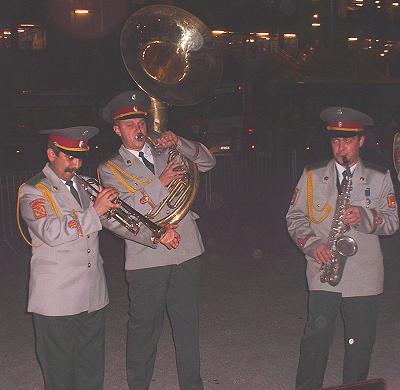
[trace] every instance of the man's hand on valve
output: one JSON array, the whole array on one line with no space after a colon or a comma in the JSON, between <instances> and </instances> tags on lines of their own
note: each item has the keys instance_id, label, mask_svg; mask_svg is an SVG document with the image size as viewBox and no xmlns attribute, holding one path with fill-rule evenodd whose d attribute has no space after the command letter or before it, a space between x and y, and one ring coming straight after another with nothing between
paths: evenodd
<instances>
[{"instance_id":1,"label":"man's hand on valve","mask_svg":"<svg viewBox=\"0 0 400 390\"><path fill-rule=\"evenodd\" d=\"M164 170L161 174L159 178L159 179L163 186L168 186L172 180L181 178L185 176L186 172L186 171L181 169L183 164L179 161L175 159L173 159L173 160L169 162Z\"/></svg>"},{"instance_id":2,"label":"man's hand on valve","mask_svg":"<svg viewBox=\"0 0 400 390\"><path fill-rule=\"evenodd\" d=\"M159 149L169 148L175 146L179 146L181 145L181 141L179 137L174 133L171 131L167 131L162 133L161 137L157 139L157 143L156 148Z\"/></svg>"},{"instance_id":3,"label":"man's hand on valve","mask_svg":"<svg viewBox=\"0 0 400 390\"><path fill-rule=\"evenodd\" d=\"M119 202L115 202L118 198L119 194L117 190L112 187L104 188L104 189L100 187L99 192L96 197L94 204L94 208L99 216L103 215L113 208L119 208L120 206Z\"/></svg>"}]
</instances>

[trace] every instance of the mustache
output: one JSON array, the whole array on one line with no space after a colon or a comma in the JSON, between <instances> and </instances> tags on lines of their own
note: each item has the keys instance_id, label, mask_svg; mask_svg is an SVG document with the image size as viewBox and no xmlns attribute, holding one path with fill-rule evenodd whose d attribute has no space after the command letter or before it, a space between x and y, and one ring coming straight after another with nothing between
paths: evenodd
<instances>
[{"instance_id":1,"label":"mustache","mask_svg":"<svg viewBox=\"0 0 400 390\"><path fill-rule=\"evenodd\" d=\"M67 168L66 167L65 172L74 173L78 172L77 171L76 169L71 168Z\"/></svg>"}]
</instances>

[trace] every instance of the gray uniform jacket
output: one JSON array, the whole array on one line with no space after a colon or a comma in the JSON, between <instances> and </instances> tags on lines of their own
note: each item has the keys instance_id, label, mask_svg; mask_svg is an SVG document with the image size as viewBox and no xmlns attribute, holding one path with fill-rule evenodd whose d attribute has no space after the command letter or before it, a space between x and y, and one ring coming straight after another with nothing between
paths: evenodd
<instances>
[{"instance_id":1,"label":"gray uniform jacket","mask_svg":"<svg viewBox=\"0 0 400 390\"><path fill-rule=\"evenodd\" d=\"M99 252L98 232L102 229L103 225L122 237L137 240L142 244L154 247L150 239L151 235L149 230L143 228L136 237L114 220L98 216L88 194L82 187L77 188L83 206L81 208L66 186L47 164L41 172L19 188L20 213L27 225L32 241L32 252L29 288L28 311L49 316L60 316L77 314L86 311L95 311L105 306L109 300L103 266L103 260ZM49 191L50 197L46 197L43 192L35 186L39 184ZM55 204L51 205L52 200Z\"/></svg>"},{"instance_id":2,"label":"gray uniform jacket","mask_svg":"<svg viewBox=\"0 0 400 390\"><path fill-rule=\"evenodd\" d=\"M159 204L169 193L166 187L161 184L159 177L167 164L169 149L157 150L152 149L155 171L155 175L135 156L122 145L118 154L110 160L132 177L127 179L129 183L137 192L130 192L112 173L106 163L100 165L99 172L103 185L116 187L120 193L121 198L141 213L146 215L152 208L150 204L141 202L145 193L154 204ZM195 221L199 216L190 210L187 215L179 222L178 231L181 236L180 246L176 249L170 250L159 244L155 250L151 248L126 240L125 253L126 261L125 266L126 270L131 270L175 264L179 264L200 255L205 251L198 228ZM208 171L215 166L215 159L205 146L197 142L190 141L181 137L182 145L177 149L181 154L197 164L200 172ZM140 185L134 178L139 180L149 179L150 183Z\"/></svg>"},{"instance_id":3,"label":"gray uniform jacket","mask_svg":"<svg viewBox=\"0 0 400 390\"><path fill-rule=\"evenodd\" d=\"M322 243L327 244L338 194L336 186L337 176L334 159L327 162L311 165L304 170L293 195L290 207L286 216L288 230L291 237L305 255L307 262L307 282L310 290L322 290L342 293L343 297L376 295L382 293L384 274L383 259L378 236L394 234L399 226L398 211L391 178L389 172L382 168L363 161L359 161L353 173L352 182L353 186L350 199L351 205L359 207L361 214L361 223L356 227L352 227L346 234L354 238L358 245L358 250L355 255L348 257L341 282L335 287L320 282L320 266L312 256L315 248ZM307 187L307 176L308 172L312 178L312 185ZM324 220L324 215L331 205L331 210Z\"/></svg>"}]
</instances>

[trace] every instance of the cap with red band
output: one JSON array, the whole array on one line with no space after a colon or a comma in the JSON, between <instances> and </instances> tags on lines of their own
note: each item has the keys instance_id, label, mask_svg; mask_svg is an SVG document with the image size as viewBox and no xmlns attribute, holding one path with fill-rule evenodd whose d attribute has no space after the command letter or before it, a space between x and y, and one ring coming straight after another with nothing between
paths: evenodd
<instances>
[{"instance_id":1,"label":"cap with red band","mask_svg":"<svg viewBox=\"0 0 400 390\"><path fill-rule=\"evenodd\" d=\"M363 124L359 122L345 121L333 121L328 124L327 129L328 130L350 131L362 131L364 130L364 126Z\"/></svg>"},{"instance_id":2,"label":"cap with red band","mask_svg":"<svg viewBox=\"0 0 400 390\"><path fill-rule=\"evenodd\" d=\"M150 107L150 99L147 94L140 90L131 90L119 94L113 97L102 110L101 113L103 119L108 122L112 122L115 120L123 120L133 118L144 118L148 116L148 111Z\"/></svg>"},{"instance_id":3,"label":"cap with red band","mask_svg":"<svg viewBox=\"0 0 400 390\"><path fill-rule=\"evenodd\" d=\"M354 109L345 107L329 107L320 112L320 118L327 123L326 129L330 137L337 138L341 138L352 137L363 132L366 126L372 126L374 123L373 119L367 115Z\"/></svg>"},{"instance_id":4,"label":"cap with red band","mask_svg":"<svg viewBox=\"0 0 400 390\"><path fill-rule=\"evenodd\" d=\"M48 144L58 148L62 151L67 154L75 157L82 158L89 150L88 140L94 136L99 132L98 128L90 126L79 126L67 128L59 129L42 130L38 132L41 134L48 134Z\"/></svg>"},{"instance_id":5,"label":"cap with red band","mask_svg":"<svg viewBox=\"0 0 400 390\"><path fill-rule=\"evenodd\" d=\"M50 134L48 140L48 142L55 145L56 146L66 150L77 151L79 151L84 152L89 150L88 141L89 140L77 140L66 137L60 134Z\"/></svg>"},{"instance_id":6,"label":"cap with red band","mask_svg":"<svg viewBox=\"0 0 400 390\"><path fill-rule=\"evenodd\" d=\"M124 119L128 119L128 117L146 117L148 114L144 106L136 105L128 105L130 106L126 106L122 107L115 112L114 111L112 120Z\"/></svg>"}]
</instances>

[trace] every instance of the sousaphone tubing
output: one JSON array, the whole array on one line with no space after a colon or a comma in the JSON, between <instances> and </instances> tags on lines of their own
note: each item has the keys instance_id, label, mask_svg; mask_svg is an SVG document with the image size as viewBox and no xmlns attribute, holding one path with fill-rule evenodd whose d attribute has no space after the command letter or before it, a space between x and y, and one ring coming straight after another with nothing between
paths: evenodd
<instances>
[{"instance_id":1,"label":"sousaphone tubing","mask_svg":"<svg viewBox=\"0 0 400 390\"><path fill-rule=\"evenodd\" d=\"M123 27L120 38L121 53L125 65L131 77L140 88L150 96L152 104L151 109L153 124L150 134L154 139L167 129L167 106L183 106L196 104L210 97L218 83L222 72L222 56L216 40L206 25L197 17L182 9L167 5L153 5L142 8L130 16ZM168 223L177 223L185 216L196 197L199 187L199 174L196 164L182 156L175 150L171 150L171 159L176 158L180 159L186 170L185 178L174 181L169 186L170 195L161 203L161 207L154 208L147 216L162 225Z\"/></svg>"}]
</instances>

